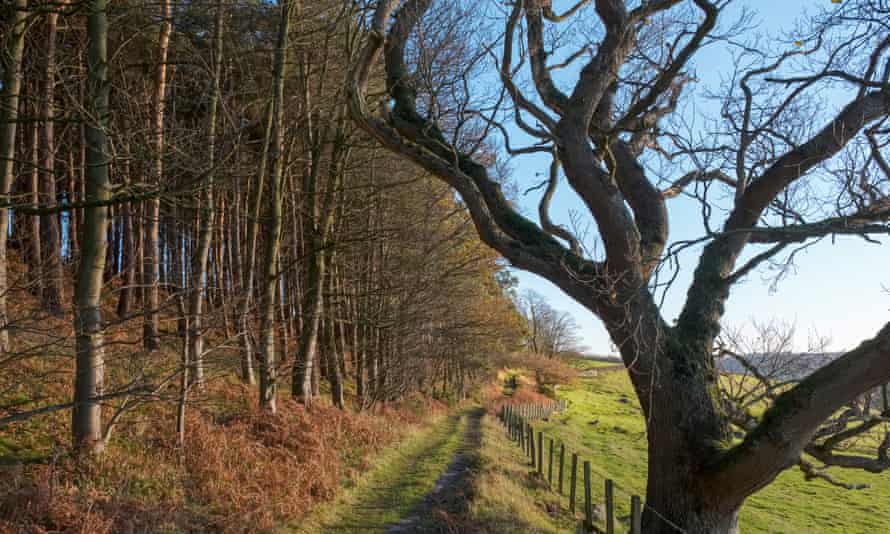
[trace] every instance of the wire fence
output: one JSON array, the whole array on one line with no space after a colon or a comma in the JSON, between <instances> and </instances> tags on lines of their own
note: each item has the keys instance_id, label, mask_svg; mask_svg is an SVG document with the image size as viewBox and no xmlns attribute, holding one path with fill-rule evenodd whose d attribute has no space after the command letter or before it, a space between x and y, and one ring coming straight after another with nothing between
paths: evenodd
<instances>
[{"instance_id":1,"label":"wire fence","mask_svg":"<svg viewBox=\"0 0 890 534\"><path fill-rule=\"evenodd\" d=\"M562 440L547 435L541 430L536 430L534 423L549 419L553 414L567 409L567 402L563 400L544 404L503 405L498 415L510 439L520 447L539 477L545 480L553 491L567 498L569 511L573 516L581 512L585 531L614 534L619 523L632 534L642 534L642 519L644 511L650 512L650 517L680 533L685 533L685 530L648 505L631 490L618 485L609 477L596 472L601 479L601 485L594 483L591 462L582 458L577 452L570 451ZM629 504L629 514L619 517L615 505L623 501ZM582 476L579 481L579 466Z\"/></svg>"}]
</instances>

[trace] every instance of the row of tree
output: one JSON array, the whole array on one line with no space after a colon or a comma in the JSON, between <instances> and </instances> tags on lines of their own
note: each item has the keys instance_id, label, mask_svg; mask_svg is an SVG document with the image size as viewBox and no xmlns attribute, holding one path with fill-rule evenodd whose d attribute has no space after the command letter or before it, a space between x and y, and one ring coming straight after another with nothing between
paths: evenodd
<instances>
[{"instance_id":1,"label":"row of tree","mask_svg":"<svg viewBox=\"0 0 890 534\"><path fill-rule=\"evenodd\" d=\"M371 144L348 118L344 91L350 66L360 46L359 7L335 0L264 2L245 0L131 2L18 0L2 5L2 101L0 129L0 336L5 394L21 389L23 366L42 360L41 375L48 378L67 365L47 356L68 353L68 336L56 334L54 318L72 311L77 353L73 403L44 406L36 391L7 409L3 424L50 410L73 408L74 446L101 451L117 420L138 404L165 398L179 404L179 433L183 436L186 406L201 400L207 382L236 373L247 385L257 383L261 408L274 413L281 385L308 407L327 389L333 405L365 409L418 392L460 398L485 371L485 355L517 347L524 324L508 295L511 283L495 253L480 243L471 222L450 189ZM112 404L116 409L102 418L102 406ZM19 298L25 291L37 296L37 301Z\"/></svg>"}]
</instances>

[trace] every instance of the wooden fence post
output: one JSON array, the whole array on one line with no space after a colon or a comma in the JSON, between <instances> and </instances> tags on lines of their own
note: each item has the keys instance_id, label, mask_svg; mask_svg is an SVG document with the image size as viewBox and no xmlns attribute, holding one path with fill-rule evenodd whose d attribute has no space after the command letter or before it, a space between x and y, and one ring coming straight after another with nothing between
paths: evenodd
<instances>
[{"instance_id":1,"label":"wooden fence post","mask_svg":"<svg viewBox=\"0 0 890 534\"><path fill-rule=\"evenodd\" d=\"M642 534L641 521L641 498L635 494L631 499L631 534Z\"/></svg>"},{"instance_id":2,"label":"wooden fence post","mask_svg":"<svg viewBox=\"0 0 890 534\"><path fill-rule=\"evenodd\" d=\"M537 453L538 453L537 462L537 467L539 475L543 476L543 432L539 430L538 434Z\"/></svg>"},{"instance_id":3,"label":"wooden fence post","mask_svg":"<svg viewBox=\"0 0 890 534\"><path fill-rule=\"evenodd\" d=\"M525 437L525 422L523 418L517 428L520 439L520 445L523 453L527 454L527 445Z\"/></svg>"},{"instance_id":4,"label":"wooden fence post","mask_svg":"<svg viewBox=\"0 0 890 534\"><path fill-rule=\"evenodd\" d=\"M549 447L548 470L548 485L552 487L553 485L553 474L554 452L554 442L553 438L549 438Z\"/></svg>"},{"instance_id":5,"label":"wooden fence post","mask_svg":"<svg viewBox=\"0 0 890 534\"><path fill-rule=\"evenodd\" d=\"M558 482L558 491L559 495L563 495L564 468L565 454L565 445L563 442L560 447L559 463Z\"/></svg>"},{"instance_id":6,"label":"wooden fence post","mask_svg":"<svg viewBox=\"0 0 890 534\"><path fill-rule=\"evenodd\" d=\"M577 459L578 461L577 453L572 453L571 462L570 485L570 512L574 515L576 504L577 468Z\"/></svg>"},{"instance_id":7,"label":"wooden fence post","mask_svg":"<svg viewBox=\"0 0 890 534\"><path fill-rule=\"evenodd\" d=\"M529 423L528 428L528 439L530 447L529 451L530 451L531 464L534 469L535 465L535 453L534 432L532 427Z\"/></svg>"},{"instance_id":8,"label":"wooden fence post","mask_svg":"<svg viewBox=\"0 0 890 534\"><path fill-rule=\"evenodd\" d=\"M592 530L593 526L592 500L590 462L585 460L583 464L584 484L584 522L586 530Z\"/></svg>"},{"instance_id":9,"label":"wooden fence post","mask_svg":"<svg viewBox=\"0 0 890 534\"><path fill-rule=\"evenodd\" d=\"M614 534L614 482L610 479L605 480L605 496L606 518L606 534Z\"/></svg>"}]
</instances>

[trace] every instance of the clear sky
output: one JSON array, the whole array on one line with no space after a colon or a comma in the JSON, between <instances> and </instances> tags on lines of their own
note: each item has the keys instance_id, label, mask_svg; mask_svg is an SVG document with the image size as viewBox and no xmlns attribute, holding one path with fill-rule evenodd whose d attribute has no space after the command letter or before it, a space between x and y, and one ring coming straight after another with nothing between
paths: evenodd
<instances>
[{"instance_id":1,"label":"clear sky","mask_svg":"<svg viewBox=\"0 0 890 534\"><path fill-rule=\"evenodd\" d=\"M831 338L830 350L848 349L873 336L887 320L890 307L890 294L884 288L890 289L890 241L885 240L883 245L874 245L854 237L839 237L833 241L827 239L801 253L796 260L796 270L771 290L766 267L754 273L735 287L727 307L726 324L743 325L754 319L763 320L775 318L797 325L797 349L806 349L808 336L814 333ZM534 275L516 270L521 290L532 289L546 296L554 308L570 312L580 326L584 342L593 353L610 353L610 341L599 320L547 281ZM744 6L757 12L758 31L779 34L813 6L830 4L830 0L737 0L736 7ZM669 201L671 239L702 236L698 205L682 199ZM666 300L663 312L668 322L676 318L683 303L698 256L698 249L685 254L681 272ZM702 84L715 84L731 67L726 50L710 49L696 60L695 71ZM549 157L524 156L512 160L513 175L522 189L541 180L539 174L547 171ZM580 201L563 181L551 207L551 214L557 222L568 223L568 212L587 214ZM520 198L521 207L529 215L536 214L539 195L534 193ZM555 9L559 11L575 1L555 0ZM561 85L566 87L574 81L566 79ZM841 105L840 101L829 104Z\"/></svg>"}]
</instances>

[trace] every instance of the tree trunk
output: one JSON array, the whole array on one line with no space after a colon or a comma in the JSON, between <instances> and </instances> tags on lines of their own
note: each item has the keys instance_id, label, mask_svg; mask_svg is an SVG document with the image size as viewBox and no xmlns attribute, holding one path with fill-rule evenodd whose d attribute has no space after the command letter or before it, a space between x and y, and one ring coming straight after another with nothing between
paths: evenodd
<instances>
[{"instance_id":1,"label":"tree trunk","mask_svg":"<svg viewBox=\"0 0 890 534\"><path fill-rule=\"evenodd\" d=\"M75 303L76 367L72 431L74 448L100 453L103 448L102 434L101 405L95 398L103 393L104 364L101 305L101 295L106 248L107 206L93 206L84 209L81 261L78 268ZM108 168L110 156L107 152L107 130L109 106L109 86L107 78L107 33L106 0L93 0L90 6L87 27L88 41L87 62L89 85L86 107L87 174L86 199L89 203L106 201L111 196Z\"/></svg>"},{"instance_id":2,"label":"tree trunk","mask_svg":"<svg viewBox=\"0 0 890 534\"><path fill-rule=\"evenodd\" d=\"M313 394L312 378L316 371L315 366L318 353L318 343L321 315L323 311L323 295L325 264L324 254L320 240L314 237L311 247L310 258L308 258L307 290L304 301L303 310L305 316L303 329L300 334L298 353L299 360L294 369L292 394L301 403L309 405Z\"/></svg>"},{"instance_id":3,"label":"tree trunk","mask_svg":"<svg viewBox=\"0 0 890 534\"><path fill-rule=\"evenodd\" d=\"M192 265L192 274L189 303L190 352L191 378L194 384L201 386L204 377L203 358L203 338L202 323L204 292L207 283L207 265L212 235L214 216L213 183L215 179L215 162L217 109L219 97L223 46L223 11L222 2L218 1L216 6L215 37L211 90L208 114L208 158L209 168L204 176L198 216L198 242Z\"/></svg>"},{"instance_id":4,"label":"tree trunk","mask_svg":"<svg viewBox=\"0 0 890 534\"><path fill-rule=\"evenodd\" d=\"M28 279L29 291L33 294L38 296L42 295L43 279L41 275L42 259L42 254L40 224L40 217L36 215L26 215L23 219L27 219L25 237L25 262L28 266ZM39 123L35 121L32 126L31 145L31 171L28 175L29 179L27 185L27 197L31 206L35 207L39 206L39 170L40 166L39 157L40 135Z\"/></svg>"},{"instance_id":5,"label":"tree trunk","mask_svg":"<svg viewBox=\"0 0 890 534\"><path fill-rule=\"evenodd\" d=\"M42 131L40 147L41 154L40 187L40 207L55 208L57 201L57 192L55 170L55 80L56 70L55 55L57 35L57 24L58 14L50 11L47 15L47 37L45 55L43 97L44 101L40 116ZM61 243L58 214L54 213L40 214L41 260L41 268L42 284L41 299L44 309L54 315L61 315L63 311L64 295L64 276L61 258Z\"/></svg>"},{"instance_id":6,"label":"tree trunk","mask_svg":"<svg viewBox=\"0 0 890 534\"><path fill-rule=\"evenodd\" d=\"M648 479L646 498L646 505L643 515L643 532L657 534L676 534L680 525L682 531L692 534L739 534L738 518L741 504L736 506L715 502L698 492L690 492L686 488L700 487L694 472L689 470L687 459L682 459L686 465L680 467L675 462L677 456L656 450L658 439L650 440Z\"/></svg>"},{"instance_id":7,"label":"tree trunk","mask_svg":"<svg viewBox=\"0 0 890 534\"><path fill-rule=\"evenodd\" d=\"M646 418L649 460L643 531L657 533L676 532L675 524L692 534L733 534L738 532L738 512L745 498L736 492L721 492L709 487L706 476L710 462L724 452L721 444L731 440L729 423L718 405L719 395L711 389L718 378L716 369L692 364L708 360L696 353L675 334L662 334L646 327L658 319L641 313L637 325L635 341L623 344L622 355L625 362L637 362L651 354L660 354L652 364L657 366L658 387L653 387L647 379L631 375ZM609 330L618 340L630 333L618 326ZM656 341L664 337L668 338L665 342Z\"/></svg>"},{"instance_id":8,"label":"tree trunk","mask_svg":"<svg viewBox=\"0 0 890 534\"><path fill-rule=\"evenodd\" d=\"M143 345L146 350L155 351L160 348L159 329L159 307L160 257L159 234L160 200L156 197L145 202L144 244L143 255L143 302L144 312ZM157 59L155 82L152 100L152 138L154 154L152 181L157 188L161 185L163 178L165 97L166 90L167 56L172 26L171 22L172 14L170 0L162 0L160 5L162 17L157 46Z\"/></svg>"},{"instance_id":9,"label":"tree trunk","mask_svg":"<svg viewBox=\"0 0 890 534\"><path fill-rule=\"evenodd\" d=\"M249 310L254 288L256 272L256 254L259 226L259 218L262 211L263 190L266 178L267 163L272 139L273 106L269 105L266 111L266 122L263 147L260 157L260 167L257 176L257 183L252 206L247 216L247 229L246 266L238 317L242 352L241 365L241 377L243 382L253 385L255 382L253 355L254 349L251 342L251 324Z\"/></svg>"},{"instance_id":10,"label":"tree trunk","mask_svg":"<svg viewBox=\"0 0 890 534\"><path fill-rule=\"evenodd\" d=\"M132 203L121 204L123 233L123 266L124 274L123 287L121 288L117 308L117 314L119 318L124 319L129 315L132 304L132 297L136 281L137 270L136 265L137 259L133 210ZM129 183L129 172L130 166L127 162L124 174L124 184Z\"/></svg>"},{"instance_id":11,"label":"tree trunk","mask_svg":"<svg viewBox=\"0 0 890 534\"><path fill-rule=\"evenodd\" d=\"M333 405L342 410L345 406L343 382L343 375L341 366L344 356L344 352L337 347L337 340L336 307L331 303L328 304L328 315L326 319L328 333L327 354L327 370L328 378L331 388L331 398ZM330 277L330 292L332 296L336 294L335 291L334 276ZM333 254L331 254L331 263L333 263Z\"/></svg>"},{"instance_id":12,"label":"tree trunk","mask_svg":"<svg viewBox=\"0 0 890 534\"><path fill-rule=\"evenodd\" d=\"M12 6L13 12L10 20L10 34L7 38L8 46L0 58L3 63L4 74L0 104L0 199L4 203L9 203L9 196L14 178L15 145L22 74L21 70L26 26L25 22L26 18L27 0L15 0ZM0 211L0 352L8 352L10 348L8 327L9 319L7 308L7 294L9 290L7 255L7 239L9 228L10 210L3 207Z\"/></svg>"},{"instance_id":13,"label":"tree trunk","mask_svg":"<svg viewBox=\"0 0 890 534\"><path fill-rule=\"evenodd\" d=\"M262 287L260 349L260 406L273 414L276 410L277 379L275 345L275 299L277 286L278 264L282 218L282 177L284 164L283 157L283 103L287 61L288 39L291 11L291 2L285 0L279 4L280 17L275 55L274 81L272 111L273 116L272 131L272 142L270 147L271 169L270 175L265 258L265 267Z\"/></svg>"}]
</instances>

